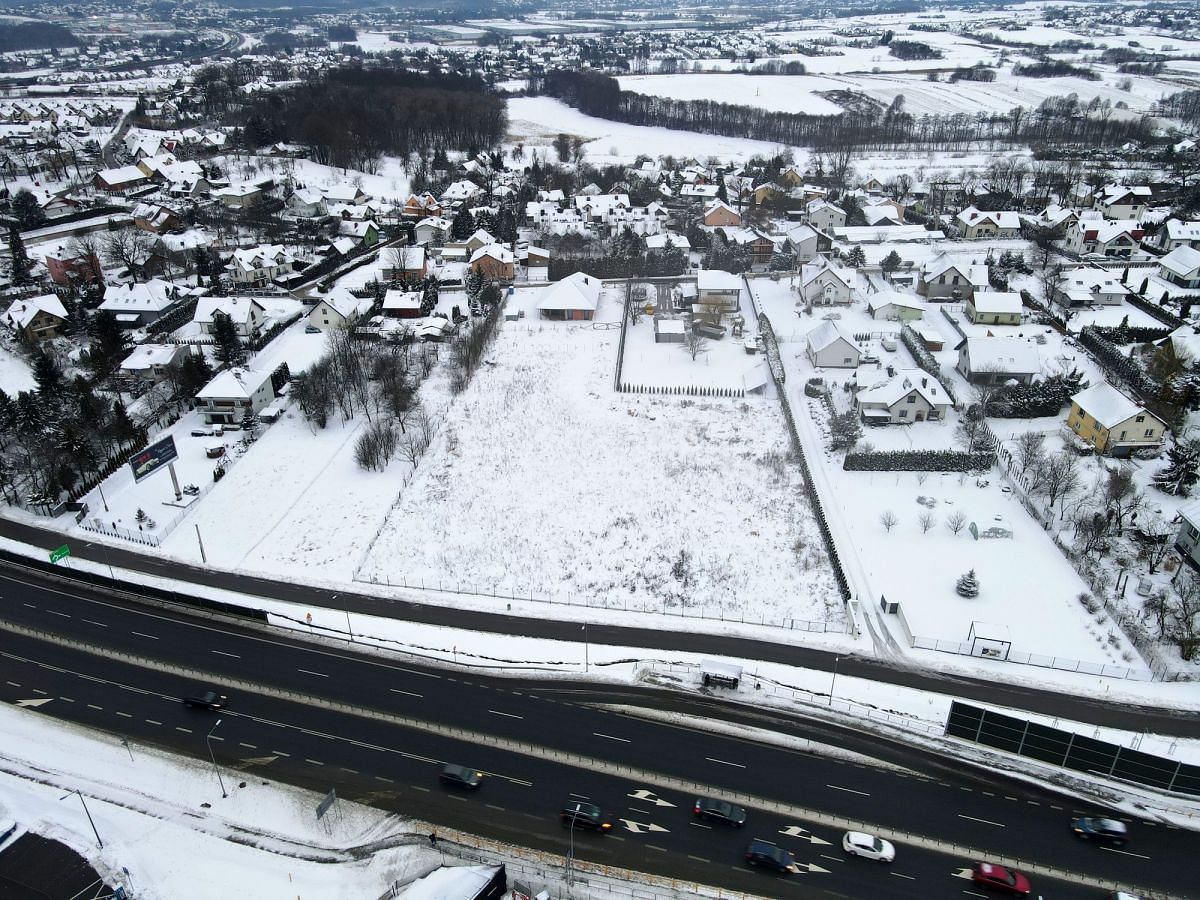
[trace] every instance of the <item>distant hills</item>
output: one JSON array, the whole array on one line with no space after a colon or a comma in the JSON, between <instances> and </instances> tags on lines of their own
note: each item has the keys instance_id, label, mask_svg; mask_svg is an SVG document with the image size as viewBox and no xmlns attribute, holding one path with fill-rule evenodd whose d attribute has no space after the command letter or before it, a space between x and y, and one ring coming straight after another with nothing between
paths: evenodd
<instances>
[{"instance_id":1,"label":"distant hills","mask_svg":"<svg viewBox=\"0 0 1200 900\"><path fill-rule=\"evenodd\" d=\"M41 22L0 22L0 52L71 47L80 45L78 39L66 28L60 25Z\"/></svg>"}]
</instances>

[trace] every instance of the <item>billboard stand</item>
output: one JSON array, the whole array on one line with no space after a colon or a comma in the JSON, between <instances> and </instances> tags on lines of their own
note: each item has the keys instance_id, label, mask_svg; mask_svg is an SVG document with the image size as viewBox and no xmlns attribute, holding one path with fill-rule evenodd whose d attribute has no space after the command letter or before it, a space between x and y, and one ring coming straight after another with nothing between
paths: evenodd
<instances>
[{"instance_id":1,"label":"billboard stand","mask_svg":"<svg viewBox=\"0 0 1200 900\"><path fill-rule=\"evenodd\" d=\"M182 500L182 494L172 460L168 465L175 496L175 500L178 502Z\"/></svg>"}]
</instances>

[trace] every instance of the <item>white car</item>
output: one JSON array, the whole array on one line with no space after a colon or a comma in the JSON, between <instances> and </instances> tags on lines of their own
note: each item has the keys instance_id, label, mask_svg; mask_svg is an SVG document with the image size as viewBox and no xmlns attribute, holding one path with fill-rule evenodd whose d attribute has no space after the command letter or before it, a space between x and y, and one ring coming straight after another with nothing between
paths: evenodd
<instances>
[{"instance_id":1,"label":"white car","mask_svg":"<svg viewBox=\"0 0 1200 900\"><path fill-rule=\"evenodd\" d=\"M860 832L849 831L844 835L842 843L843 849L847 854L888 863L893 862L895 858L895 848L893 844L876 836Z\"/></svg>"}]
</instances>

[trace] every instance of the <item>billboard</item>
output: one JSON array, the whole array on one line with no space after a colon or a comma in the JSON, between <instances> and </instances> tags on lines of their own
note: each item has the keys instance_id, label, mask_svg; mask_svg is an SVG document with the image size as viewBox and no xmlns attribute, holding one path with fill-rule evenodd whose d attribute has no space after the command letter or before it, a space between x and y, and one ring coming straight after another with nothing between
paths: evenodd
<instances>
[{"instance_id":1,"label":"billboard","mask_svg":"<svg viewBox=\"0 0 1200 900\"><path fill-rule=\"evenodd\" d=\"M173 437L167 436L135 454L129 458L129 464L131 468L136 482L139 482L178 457Z\"/></svg>"}]
</instances>

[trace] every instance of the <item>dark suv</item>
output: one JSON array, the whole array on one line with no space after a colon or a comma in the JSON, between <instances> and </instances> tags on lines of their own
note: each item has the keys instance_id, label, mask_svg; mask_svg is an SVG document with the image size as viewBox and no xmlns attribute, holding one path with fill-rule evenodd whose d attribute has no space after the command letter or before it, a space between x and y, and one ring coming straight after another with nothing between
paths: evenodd
<instances>
[{"instance_id":1,"label":"dark suv","mask_svg":"<svg viewBox=\"0 0 1200 900\"><path fill-rule=\"evenodd\" d=\"M184 705L190 708L198 708L213 711L220 710L226 705L227 697L211 689L201 689L184 698L183 701Z\"/></svg>"},{"instance_id":2,"label":"dark suv","mask_svg":"<svg viewBox=\"0 0 1200 900\"><path fill-rule=\"evenodd\" d=\"M563 827L569 827L594 830L603 833L612 829L612 819L602 811L600 807L593 803L574 800L570 800L563 804L560 814L560 820Z\"/></svg>"},{"instance_id":3,"label":"dark suv","mask_svg":"<svg viewBox=\"0 0 1200 900\"><path fill-rule=\"evenodd\" d=\"M1077 836L1110 846L1124 846L1128 840L1127 827L1123 822L1111 819L1098 817L1078 817L1071 821L1071 829Z\"/></svg>"},{"instance_id":4,"label":"dark suv","mask_svg":"<svg viewBox=\"0 0 1200 900\"><path fill-rule=\"evenodd\" d=\"M793 874L798 873L799 869L791 853L771 843L760 840L754 840L747 848L745 852L745 862L751 866L761 866L777 872Z\"/></svg>"},{"instance_id":5,"label":"dark suv","mask_svg":"<svg viewBox=\"0 0 1200 900\"><path fill-rule=\"evenodd\" d=\"M706 797L700 797L695 801L694 810L695 817L702 820L712 820L736 827L740 827L746 822L746 809L723 800Z\"/></svg>"},{"instance_id":6,"label":"dark suv","mask_svg":"<svg viewBox=\"0 0 1200 900\"><path fill-rule=\"evenodd\" d=\"M473 790L479 787L483 779L483 773L472 768L454 764L445 764L439 776L442 783L451 786Z\"/></svg>"}]
</instances>

